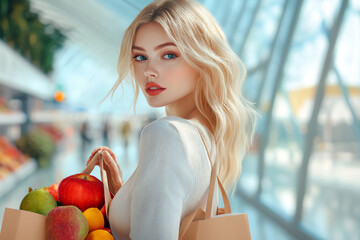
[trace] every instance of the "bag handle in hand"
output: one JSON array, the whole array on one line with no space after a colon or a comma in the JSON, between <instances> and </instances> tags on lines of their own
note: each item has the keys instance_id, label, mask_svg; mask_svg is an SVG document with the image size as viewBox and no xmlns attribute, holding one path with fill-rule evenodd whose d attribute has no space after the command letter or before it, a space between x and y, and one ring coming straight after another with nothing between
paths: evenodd
<instances>
[{"instance_id":1,"label":"bag handle in hand","mask_svg":"<svg viewBox=\"0 0 360 240\"><path fill-rule=\"evenodd\" d=\"M107 173L106 172L103 165L103 155L102 150L100 150L96 152L96 153L82 172L84 174L90 174L98 162L100 163L99 165L100 169L101 179L103 183L104 187L105 206L106 214L108 217L108 212L111 199L111 197L108 185Z\"/></svg>"}]
</instances>

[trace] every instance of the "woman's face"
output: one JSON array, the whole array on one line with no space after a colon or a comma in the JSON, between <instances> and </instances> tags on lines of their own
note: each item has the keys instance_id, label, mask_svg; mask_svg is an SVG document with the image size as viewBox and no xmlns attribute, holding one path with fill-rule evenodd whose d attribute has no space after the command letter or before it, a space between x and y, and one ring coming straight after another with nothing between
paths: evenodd
<instances>
[{"instance_id":1,"label":"woman's face","mask_svg":"<svg viewBox=\"0 0 360 240\"><path fill-rule=\"evenodd\" d=\"M150 106L155 107L160 107L164 106L177 108L183 106L194 100L193 93L195 83L198 77L198 73L194 68L187 64L181 55L179 50L166 34L163 28L158 23L148 23L141 26L136 33L132 48L133 64L135 80L140 87Z\"/></svg>"}]
</instances>

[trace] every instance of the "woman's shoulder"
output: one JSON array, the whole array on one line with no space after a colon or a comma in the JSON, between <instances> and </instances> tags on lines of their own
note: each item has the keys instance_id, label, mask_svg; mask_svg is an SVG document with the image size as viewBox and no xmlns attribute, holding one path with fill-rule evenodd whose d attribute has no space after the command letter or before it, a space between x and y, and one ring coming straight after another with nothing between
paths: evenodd
<instances>
[{"instance_id":1,"label":"woman's shoulder","mask_svg":"<svg viewBox=\"0 0 360 240\"><path fill-rule=\"evenodd\" d=\"M182 141L192 142L196 141L202 144L202 142L199 133L199 129L202 134L206 143L211 144L212 135L210 131L204 126L195 120L190 120L175 116L167 116L156 120L150 123L144 127L141 133L141 138L146 139L150 138L163 139L166 141L170 141L174 139L178 139Z\"/></svg>"},{"instance_id":2,"label":"woman's shoulder","mask_svg":"<svg viewBox=\"0 0 360 240\"><path fill-rule=\"evenodd\" d=\"M145 126L141 133L139 145L139 151L140 155L139 160L139 164L141 165L155 164L154 161L162 163L163 167L176 165L178 167L184 167L188 169L188 164L183 165L187 162L189 155L190 147L196 145L193 141L194 137L192 139L190 135L191 123L186 121L188 120L177 117L173 117L167 116L154 121ZM162 160L166 159L166 161Z\"/></svg>"},{"instance_id":3,"label":"woman's shoulder","mask_svg":"<svg viewBox=\"0 0 360 240\"><path fill-rule=\"evenodd\" d=\"M145 126L141 134L143 136L149 135L154 136L162 136L167 138L168 137L172 135L179 135L185 131L191 130L192 129L193 131L193 127L189 120L174 116L168 116L161 118L154 121Z\"/></svg>"}]
</instances>

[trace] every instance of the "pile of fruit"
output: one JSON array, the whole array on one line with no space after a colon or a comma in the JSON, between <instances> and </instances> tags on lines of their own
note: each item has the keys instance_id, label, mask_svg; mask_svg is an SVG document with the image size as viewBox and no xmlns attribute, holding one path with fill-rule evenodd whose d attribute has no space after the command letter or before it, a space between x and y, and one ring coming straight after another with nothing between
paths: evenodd
<instances>
[{"instance_id":1,"label":"pile of fruit","mask_svg":"<svg viewBox=\"0 0 360 240\"><path fill-rule=\"evenodd\" d=\"M0 136L0 180L9 174L13 172L19 167L27 161L29 160L29 157L23 154L12 144L3 136Z\"/></svg>"},{"instance_id":2,"label":"pile of fruit","mask_svg":"<svg viewBox=\"0 0 360 240\"><path fill-rule=\"evenodd\" d=\"M65 239L70 240L114 240L107 219L104 203L104 187L102 182L94 176L87 174L76 174L65 178L59 183L54 184L48 187L41 188L36 190L29 189L29 193L24 197L20 205L20 209L33 212L47 216L45 223L45 231L46 239L57 240L61 240Z\"/></svg>"},{"instance_id":3,"label":"pile of fruit","mask_svg":"<svg viewBox=\"0 0 360 240\"><path fill-rule=\"evenodd\" d=\"M57 143L63 139L63 134L60 128L51 124L46 124L42 125L39 125L38 128L47 133L48 133L53 140L53 141Z\"/></svg>"},{"instance_id":4,"label":"pile of fruit","mask_svg":"<svg viewBox=\"0 0 360 240\"><path fill-rule=\"evenodd\" d=\"M37 160L39 167L44 167L48 166L51 162L52 157L55 150L55 143L51 136L46 132L39 128L35 128L25 134L15 142L19 150Z\"/></svg>"},{"instance_id":5,"label":"pile of fruit","mask_svg":"<svg viewBox=\"0 0 360 240\"><path fill-rule=\"evenodd\" d=\"M5 99L0 97L0 113L10 113L10 111L8 107Z\"/></svg>"}]
</instances>

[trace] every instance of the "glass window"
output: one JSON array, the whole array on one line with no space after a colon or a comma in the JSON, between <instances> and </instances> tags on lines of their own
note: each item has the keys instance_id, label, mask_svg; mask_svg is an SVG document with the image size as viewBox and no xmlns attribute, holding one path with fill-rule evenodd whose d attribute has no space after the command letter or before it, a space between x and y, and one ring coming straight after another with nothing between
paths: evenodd
<instances>
[{"instance_id":1,"label":"glass window","mask_svg":"<svg viewBox=\"0 0 360 240\"><path fill-rule=\"evenodd\" d=\"M253 143L250 150L247 154L245 158L242 163L242 171L241 176L239 180L239 185L242 189L250 194L254 194L257 189L259 180L258 177L258 163L259 165L258 157L259 149L261 145L262 138L259 132L263 131L263 127L262 129L260 123L256 126L258 130L253 140ZM256 94L258 90L259 84L262 78L260 77L263 75L263 71L258 71L248 76L244 83L244 88L252 91L244 91L243 93L248 100L254 101L256 97Z\"/></svg>"},{"instance_id":2,"label":"glass window","mask_svg":"<svg viewBox=\"0 0 360 240\"><path fill-rule=\"evenodd\" d=\"M268 59L269 55L274 39L276 31L279 26L279 22L282 11L283 5L284 5L283 1L276 1L268 0L263 2L259 10L252 29L251 30L243 52L242 58L246 65L249 70L253 69L257 67Z\"/></svg>"},{"instance_id":3,"label":"glass window","mask_svg":"<svg viewBox=\"0 0 360 240\"><path fill-rule=\"evenodd\" d=\"M337 45L337 49L335 53L334 64L334 68L338 77L331 82L337 84L339 79L343 82L344 85L349 87L348 91L351 96L350 101L354 109L360 109L360 101L359 97L360 85L360 44L358 44L360 41L360 2L355 0L349 2L350 3L346 14L344 20L343 25L341 29L340 34ZM355 111L357 118L360 119L360 111Z\"/></svg>"},{"instance_id":4,"label":"glass window","mask_svg":"<svg viewBox=\"0 0 360 240\"><path fill-rule=\"evenodd\" d=\"M248 72L248 76L244 84L244 94L250 101L255 102L259 91L261 82L265 80L265 75L266 63L277 27L278 27L283 4L281 1L275 1L269 0L267 1L263 1L252 29L245 45L243 60ZM259 105L261 116L258 120L257 130L253 140L253 144L250 151L247 155L243 162L243 169L239 184L241 188L249 193L254 193L257 189L259 181L258 176L258 154L263 141L264 127L266 114L268 110L270 101L271 91L273 83L268 81L265 85L260 104Z\"/></svg>"},{"instance_id":5,"label":"glass window","mask_svg":"<svg viewBox=\"0 0 360 240\"><path fill-rule=\"evenodd\" d=\"M334 64L329 75L324 98L318 118L318 128L308 169L307 189L304 201L303 222L304 226L310 230L316 229L319 234L327 239L360 239L359 225L360 219L360 207L358 203L360 196L360 162L360 128L359 124L360 108L360 50L358 42L360 41L360 18L359 11L360 7L358 1L350 1L345 15L334 55Z\"/></svg>"},{"instance_id":6,"label":"glass window","mask_svg":"<svg viewBox=\"0 0 360 240\"><path fill-rule=\"evenodd\" d=\"M300 13L299 19L291 45L287 61L284 66L282 83L276 95L269 134L269 140L265 150L264 158L265 166L263 182L263 191L261 194L261 200L279 214L283 214L289 217L293 217L296 206L297 175L302 161L304 148L304 137L306 133L308 123L312 113L316 87L321 73L328 45L328 26L332 26L333 17L338 5L338 1L305 1ZM266 86L263 99L266 104L273 89ZM277 71L271 71L272 75ZM266 85L273 85L270 82Z\"/></svg>"},{"instance_id":7,"label":"glass window","mask_svg":"<svg viewBox=\"0 0 360 240\"><path fill-rule=\"evenodd\" d=\"M226 21L224 22L223 27L225 33L228 37L231 36L234 29L237 25L237 24L240 19L241 15L242 7L245 3L245 1L232 0L229 4L228 8L230 8L229 10L224 13L227 17L226 16ZM229 41L230 43L232 39L229 39Z\"/></svg>"},{"instance_id":8,"label":"glass window","mask_svg":"<svg viewBox=\"0 0 360 240\"><path fill-rule=\"evenodd\" d=\"M231 38L232 42L233 49L237 52L239 51L246 37L245 35L248 25L249 27L250 22L258 1L245 1L244 4L245 10L238 23L238 26L232 31L236 31L233 33L232 40Z\"/></svg>"},{"instance_id":9,"label":"glass window","mask_svg":"<svg viewBox=\"0 0 360 240\"><path fill-rule=\"evenodd\" d=\"M287 93L281 90L277 95L275 100L272 124L270 128L269 141L264 153L265 165L264 177L262 182L263 190L261 197L265 204L271 207L275 211L280 214L281 213L291 217L295 211L296 201L296 178L298 169L302 159L302 149L301 144L299 141L299 128L297 124L294 120L294 117Z\"/></svg>"},{"instance_id":10,"label":"glass window","mask_svg":"<svg viewBox=\"0 0 360 240\"><path fill-rule=\"evenodd\" d=\"M317 229L317 232L327 239L360 239L360 231L358 227L360 220L360 205L357 203L360 198L360 165L359 161L360 157L360 142L354 131L354 120L338 86L328 84L318 119L318 128L308 169L308 184L304 201L303 224L310 230Z\"/></svg>"}]
</instances>

